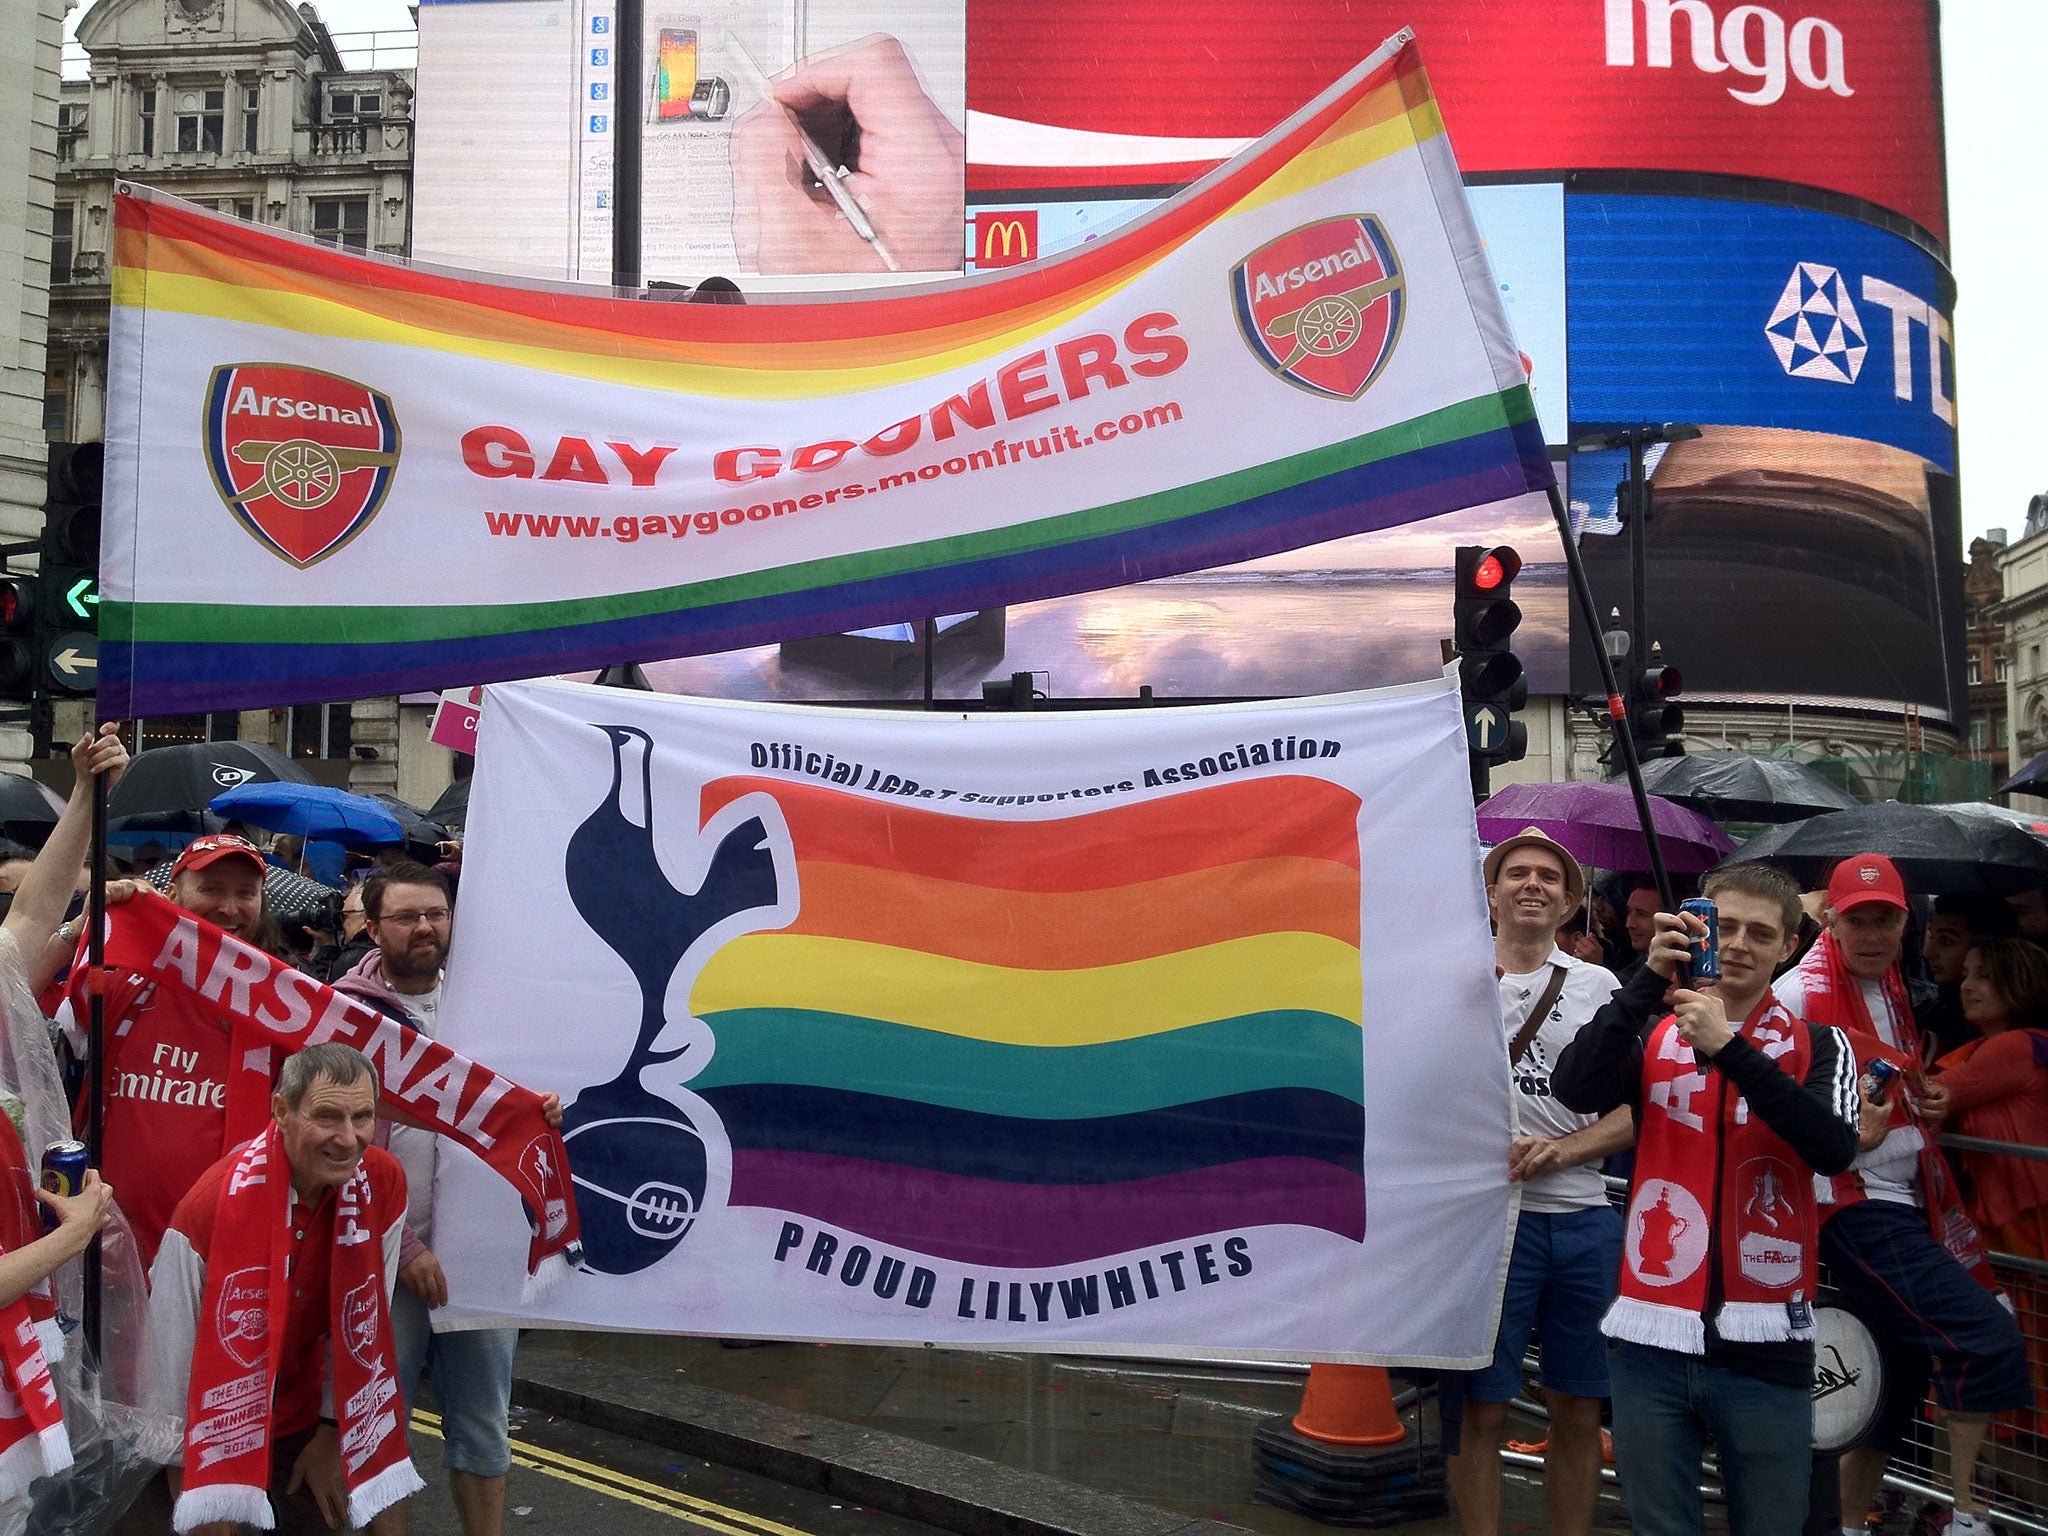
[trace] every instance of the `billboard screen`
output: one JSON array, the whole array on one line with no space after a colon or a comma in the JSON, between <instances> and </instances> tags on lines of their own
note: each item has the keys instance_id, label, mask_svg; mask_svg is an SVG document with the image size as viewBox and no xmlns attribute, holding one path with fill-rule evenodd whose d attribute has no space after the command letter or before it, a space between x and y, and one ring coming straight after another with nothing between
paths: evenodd
<instances>
[{"instance_id":1,"label":"billboard screen","mask_svg":"<svg viewBox=\"0 0 2048 1536\"><path fill-rule=\"evenodd\" d=\"M1953 473L1956 462L1951 280L1937 262L1913 242L1850 219L1779 205L1694 198L1574 195L1566 200L1571 416L1576 424L1672 420L1799 429L1887 442Z\"/></svg>"},{"instance_id":2,"label":"billboard screen","mask_svg":"<svg viewBox=\"0 0 2048 1536\"><path fill-rule=\"evenodd\" d=\"M1653 508L1646 549L1648 630L1695 698L1785 697L1954 711L1946 618L1961 598L1942 541L1955 535L1936 510L1956 466L1951 283L1944 269L1913 242L1854 220L1782 205L1699 198L1573 195L1565 199L1572 437L1624 423L1682 421L1703 427L1702 438L1651 452ZM1618 451L1572 456L1571 497L1586 533L1580 542L1601 611L1630 605L1628 543L1615 510L1625 457ZM1574 683L1596 688L1594 659L1582 638L1575 647ZM1760 619L1798 614L1796 626Z\"/></svg>"},{"instance_id":3,"label":"billboard screen","mask_svg":"<svg viewBox=\"0 0 2048 1536\"><path fill-rule=\"evenodd\" d=\"M1594 169L1672 171L1775 180L1846 194L1907 217L1939 240L1947 239L1933 0L1830 0L1822 16L1813 0L1754 5L1717 0L1354 0L1344 4L1269 6L1234 0L1006 0L968 6L969 187L973 193L1095 191L1183 183L1314 96L1388 33L1414 27L1462 167L1475 174Z\"/></svg>"},{"instance_id":4,"label":"billboard screen","mask_svg":"<svg viewBox=\"0 0 2048 1536\"><path fill-rule=\"evenodd\" d=\"M1739 702L1805 700L1891 709L1910 702L1954 719L1946 615L1959 598L1936 552L1943 529L1935 505L1947 476L1919 457L1881 444L1823 433L1708 425L1699 440L1675 444L1655 462L1646 550L1647 637L1684 676L1686 699ZM1629 539L1601 532L1627 467L1620 452L1575 457L1570 469L1573 501L1594 515L1580 546L1599 611L1630 611ZM1572 676L1578 692L1599 692L1597 664L1582 629L1574 627Z\"/></svg>"}]
</instances>

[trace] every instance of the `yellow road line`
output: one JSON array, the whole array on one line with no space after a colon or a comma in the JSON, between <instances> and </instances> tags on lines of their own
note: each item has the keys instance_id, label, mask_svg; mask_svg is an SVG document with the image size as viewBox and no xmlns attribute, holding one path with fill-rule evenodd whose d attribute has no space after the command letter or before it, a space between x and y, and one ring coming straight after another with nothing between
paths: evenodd
<instances>
[{"instance_id":1,"label":"yellow road line","mask_svg":"<svg viewBox=\"0 0 2048 1536\"><path fill-rule=\"evenodd\" d=\"M812 1536L800 1529L594 1464L514 1438L510 1441L515 1460L530 1469L675 1518L692 1518L728 1536ZM442 1439L441 1416L421 1410L414 1410L411 1426Z\"/></svg>"}]
</instances>

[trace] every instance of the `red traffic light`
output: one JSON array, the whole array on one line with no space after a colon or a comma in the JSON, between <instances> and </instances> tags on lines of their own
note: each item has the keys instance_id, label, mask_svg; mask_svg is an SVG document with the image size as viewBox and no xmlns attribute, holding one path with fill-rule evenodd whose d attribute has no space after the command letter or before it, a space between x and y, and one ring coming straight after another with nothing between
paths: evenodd
<instances>
[{"instance_id":1,"label":"red traffic light","mask_svg":"<svg viewBox=\"0 0 2048 1536\"><path fill-rule=\"evenodd\" d=\"M25 578L0 578L0 632L19 633L32 627L34 616L33 588L30 580Z\"/></svg>"},{"instance_id":2,"label":"red traffic light","mask_svg":"<svg viewBox=\"0 0 2048 1536\"><path fill-rule=\"evenodd\" d=\"M1677 668L1666 666L1654 666L1644 669L1639 680L1639 695L1645 698L1658 699L1672 699L1683 691L1683 676Z\"/></svg>"},{"instance_id":3,"label":"red traffic light","mask_svg":"<svg viewBox=\"0 0 2048 1536\"><path fill-rule=\"evenodd\" d=\"M1507 596L1510 585L1522 569L1522 561L1516 550L1508 546L1459 546L1456 553L1454 597L1467 600Z\"/></svg>"}]
</instances>

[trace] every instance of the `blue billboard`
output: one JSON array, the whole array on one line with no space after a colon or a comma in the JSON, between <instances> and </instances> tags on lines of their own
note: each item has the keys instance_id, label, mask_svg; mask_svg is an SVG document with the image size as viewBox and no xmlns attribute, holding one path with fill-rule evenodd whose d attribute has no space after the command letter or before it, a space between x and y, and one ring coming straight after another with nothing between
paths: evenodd
<instances>
[{"instance_id":1,"label":"blue billboard","mask_svg":"<svg viewBox=\"0 0 2048 1536\"><path fill-rule=\"evenodd\" d=\"M1789 206L1715 199L1632 195L1569 195L1565 213L1570 400L1573 426L1664 420L1833 434L1901 448L1952 474L1956 465L1953 356L1950 325L1954 286L1937 260L1906 238L1843 217Z\"/></svg>"}]
</instances>

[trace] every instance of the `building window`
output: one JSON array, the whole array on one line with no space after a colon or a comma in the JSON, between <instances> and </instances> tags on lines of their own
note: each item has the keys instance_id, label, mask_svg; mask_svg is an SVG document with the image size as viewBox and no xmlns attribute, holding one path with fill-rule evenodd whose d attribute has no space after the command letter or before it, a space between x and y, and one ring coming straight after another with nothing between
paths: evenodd
<instances>
[{"instance_id":1,"label":"building window","mask_svg":"<svg viewBox=\"0 0 2048 1536\"><path fill-rule=\"evenodd\" d=\"M346 759L352 744L352 705L347 703L294 706L289 712L286 751L293 758Z\"/></svg>"},{"instance_id":2,"label":"building window","mask_svg":"<svg viewBox=\"0 0 2048 1536\"><path fill-rule=\"evenodd\" d=\"M367 250L369 202L367 198L314 199L312 203L312 234L316 240L354 250Z\"/></svg>"},{"instance_id":3,"label":"building window","mask_svg":"<svg viewBox=\"0 0 2048 1536\"><path fill-rule=\"evenodd\" d=\"M58 105L58 159L68 162L76 160L79 141L83 138L87 125L87 104L83 102L69 102Z\"/></svg>"},{"instance_id":4,"label":"building window","mask_svg":"<svg viewBox=\"0 0 2048 1536\"><path fill-rule=\"evenodd\" d=\"M373 122L382 117L381 92L336 92L331 95L329 120L334 123L351 122Z\"/></svg>"},{"instance_id":5,"label":"building window","mask_svg":"<svg viewBox=\"0 0 2048 1536\"><path fill-rule=\"evenodd\" d=\"M221 89L183 90L178 93L176 127L178 153L219 153L223 146L225 90Z\"/></svg>"},{"instance_id":6,"label":"building window","mask_svg":"<svg viewBox=\"0 0 2048 1536\"><path fill-rule=\"evenodd\" d=\"M218 199L211 205L218 211L245 221L254 221L256 205L253 199L238 199Z\"/></svg>"},{"instance_id":7,"label":"building window","mask_svg":"<svg viewBox=\"0 0 2048 1536\"><path fill-rule=\"evenodd\" d=\"M53 287L73 282L76 206L67 202L57 204L53 211L50 268L50 282Z\"/></svg>"},{"instance_id":8,"label":"building window","mask_svg":"<svg viewBox=\"0 0 2048 1536\"><path fill-rule=\"evenodd\" d=\"M1969 725L1969 747L1974 752L1981 752L1987 750L1990 740L1988 722L1981 717L1971 718Z\"/></svg>"},{"instance_id":9,"label":"building window","mask_svg":"<svg viewBox=\"0 0 2048 1536\"><path fill-rule=\"evenodd\" d=\"M142 90L139 94L139 152L146 157L155 154L155 135L158 93L154 88Z\"/></svg>"},{"instance_id":10,"label":"building window","mask_svg":"<svg viewBox=\"0 0 2048 1536\"><path fill-rule=\"evenodd\" d=\"M242 137L242 149L248 153L257 153L259 140L259 114L260 88L251 86L243 90Z\"/></svg>"},{"instance_id":11,"label":"building window","mask_svg":"<svg viewBox=\"0 0 2048 1536\"><path fill-rule=\"evenodd\" d=\"M53 365L46 378L43 415L43 429L47 437L54 441L68 441L69 403L69 373L63 365Z\"/></svg>"}]
</instances>

